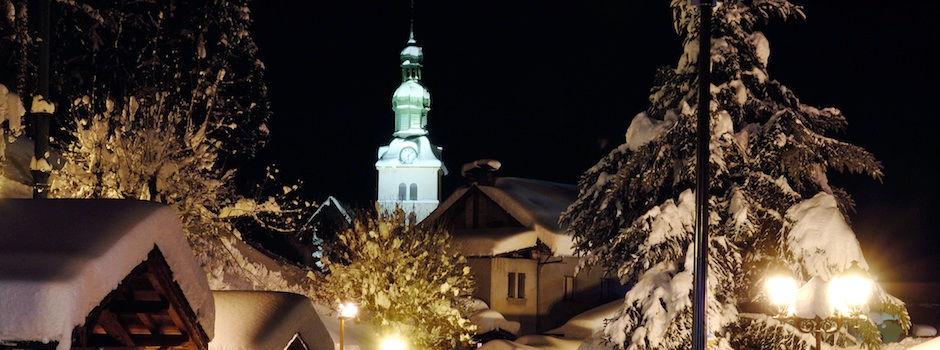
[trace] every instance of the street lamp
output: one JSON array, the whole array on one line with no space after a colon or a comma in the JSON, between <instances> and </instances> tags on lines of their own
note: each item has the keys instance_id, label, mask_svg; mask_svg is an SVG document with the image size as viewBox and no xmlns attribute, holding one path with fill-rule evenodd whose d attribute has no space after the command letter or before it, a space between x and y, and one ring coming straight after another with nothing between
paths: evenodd
<instances>
[{"instance_id":1,"label":"street lamp","mask_svg":"<svg viewBox=\"0 0 940 350\"><path fill-rule=\"evenodd\" d=\"M345 350L344 345L344 326L345 320L351 319L355 317L358 312L358 308L355 304L351 302L340 304L338 308L339 312L339 319L340 323L339 334L339 350Z\"/></svg>"},{"instance_id":2,"label":"street lamp","mask_svg":"<svg viewBox=\"0 0 940 350\"><path fill-rule=\"evenodd\" d=\"M381 350L405 350L406 348L404 341L397 337L390 337L383 340L380 347Z\"/></svg>"},{"instance_id":3,"label":"street lamp","mask_svg":"<svg viewBox=\"0 0 940 350\"><path fill-rule=\"evenodd\" d=\"M791 324L802 332L815 334L816 350L821 350L821 341L823 334L832 334L838 331L846 321L863 320L867 319L864 308L868 301L872 288L872 281L867 272L857 265L857 261L853 261L850 267L841 274L827 282L818 277L814 276L801 287L797 288L795 279L790 274L779 271L772 272L765 280L765 288L771 303L778 309L774 318Z\"/></svg>"}]
</instances>

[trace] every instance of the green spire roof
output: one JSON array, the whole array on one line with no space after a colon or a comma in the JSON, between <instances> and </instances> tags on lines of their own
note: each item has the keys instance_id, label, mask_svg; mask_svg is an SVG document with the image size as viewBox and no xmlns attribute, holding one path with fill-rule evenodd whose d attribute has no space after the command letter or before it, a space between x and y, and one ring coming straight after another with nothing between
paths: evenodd
<instances>
[{"instance_id":1,"label":"green spire roof","mask_svg":"<svg viewBox=\"0 0 940 350\"><path fill-rule=\"evenodd\" d=\"M395 129L394 136L403 138L426 135L427 115L430 109L430 95L427 89L420 83L423 54L422 48L418 46L414 36L413 23L409 35L408 45L401 51L400 56L402 75L402 83L392 95L392 108L395 113Z\"/></svg>"}]
</instances>

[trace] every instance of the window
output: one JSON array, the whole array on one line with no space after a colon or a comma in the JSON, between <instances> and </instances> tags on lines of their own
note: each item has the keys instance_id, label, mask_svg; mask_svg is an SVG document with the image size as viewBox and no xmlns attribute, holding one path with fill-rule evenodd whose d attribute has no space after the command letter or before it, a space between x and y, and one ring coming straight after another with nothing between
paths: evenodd
<instances>
[{"instance_id":1,"label":"window","mask_svg":"<svg viewBox=\"0 0 940 350\"><path fill-rule=\"evenodd\" d=\"M400 183L399 188L398 200L405 200L406 196L406 184L404 183Z\"/></svg>"},{"instance_id":2,"label":"window","mask_svg":"<svg viewBox=\"0 0 940 350\"><path fill-rule=\"evenodd\" d=\"M574 300L575 284L575 280L573 276L564 276L564 300Z\"/></svg>"},{"instance_id":3,"label":"window","mask_svg":"<svg viewBox=\"0 0 940 350\"><path fill-rule=\"evenodd\" d=\"M525 273L508 272L507 295L510 298L525 298Z\"/></svg>"},{"instance_id":4,"label":"window","mask_svg":"<svg viewBox=\"0 0 940 350\"><path fill-rule=\"evenodd\" d=\"M412 183L410 186L410 191L409 196L410 200L417 200L417 194L418 188L416 183Z\"/></svg>"}]
</instances>

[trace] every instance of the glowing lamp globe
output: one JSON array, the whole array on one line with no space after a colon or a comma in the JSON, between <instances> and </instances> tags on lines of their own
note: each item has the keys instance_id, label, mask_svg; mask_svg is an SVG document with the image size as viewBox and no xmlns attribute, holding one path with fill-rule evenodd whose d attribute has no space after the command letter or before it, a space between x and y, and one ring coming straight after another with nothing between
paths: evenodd
<instances>
[{"instance_id":1,"label":"glowing lamp globe","mask_svg":"<svg viewBox=\"0 0 940 350\"><path fill-rule=\"evenodd\" d=\"M872 291L873 283L867 272L857 265L857 261L853 261L850 267L841 274L833 279L829 284L830 301L840 309L846 308L853 313L860 313L863 307L868 301Z\"/></svg>"},{"instance_id":2,"label":"glowing lamp globe","mask_svg":"<svg viewBox=\"0 0 940 350\"><path fill-rule=\"evenodd\" d=\"M356 316L358 312L358 308L355 304L351 302L347 302L339 305L339 318L344 319L351 319Z\"/></svg>"},{"instance_id":3,"label":"glowing lamp globe","mask_svg":"<svg viewBox=\"0 0 940 350\"><path fill-rule=\"evenodd\" d=\"M406 348L405 343L400 339L396 337L385 338L381 343L380 348L382 350L405 350Z\"/></svg>"},{"instance_id":4,"label":"glowing lamp globe","mask_svg":"<svg viewBox=\"0 0 940 350\"><path fill-rule=\"evenodd\" d=\"M794 304L797 287L795 279L790 276L784 275L775 275L767 278L765 285L770 301L773 305L778 307L781 311L782 314L789 306Z\"/></svg>"}]
</instances>

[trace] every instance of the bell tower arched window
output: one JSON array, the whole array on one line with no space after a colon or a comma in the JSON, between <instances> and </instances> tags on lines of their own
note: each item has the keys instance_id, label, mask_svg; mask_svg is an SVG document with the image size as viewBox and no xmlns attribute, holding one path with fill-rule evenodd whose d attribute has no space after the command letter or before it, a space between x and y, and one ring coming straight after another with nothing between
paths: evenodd
<instances>
[{"instance_id":1,"label":"bell tower arched window","mask_svg":"<svg viewBox=\"0 0 940 350\"><path fill-rule=\"evenodd\" d=\"M418 188L416 183L412 183L410 186L409 197L410 200L417 200L417 194Z\"/></svg>"}]
</instances>

